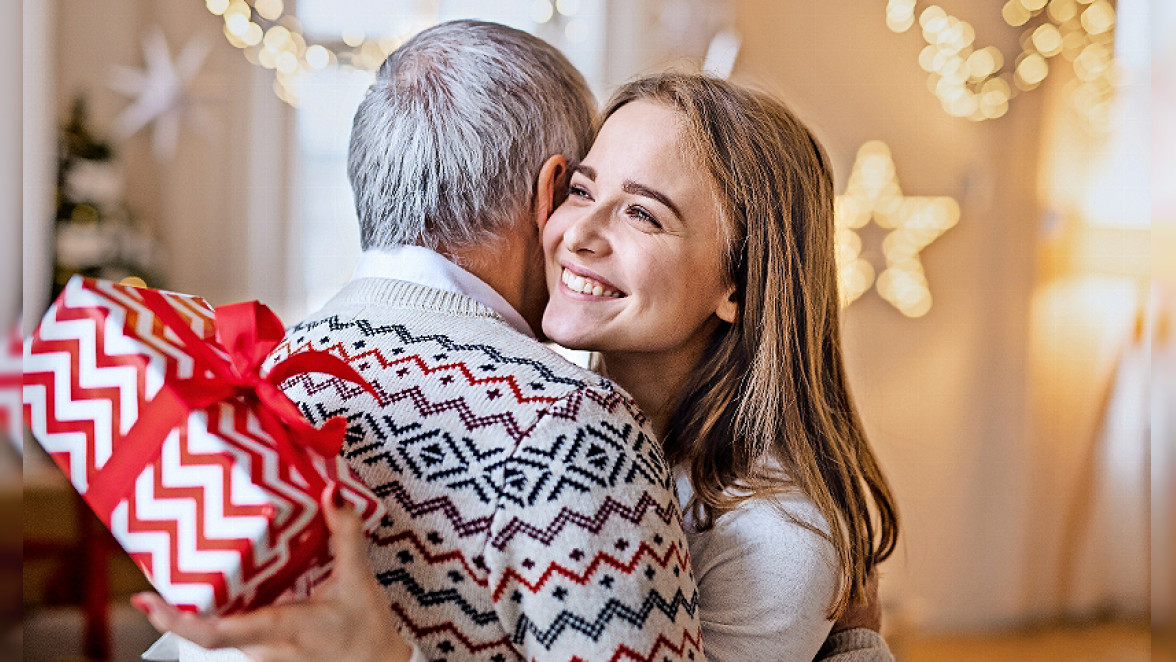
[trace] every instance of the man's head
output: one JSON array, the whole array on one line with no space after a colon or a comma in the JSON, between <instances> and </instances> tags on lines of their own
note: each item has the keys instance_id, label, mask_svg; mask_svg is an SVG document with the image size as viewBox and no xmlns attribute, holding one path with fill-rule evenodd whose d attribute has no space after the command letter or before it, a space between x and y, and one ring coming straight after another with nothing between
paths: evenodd
<instances>
[{"instance_id":1,"label":"man's head","mask_svg":"<svg viewBox=\"0 0 1176 662\"><path fill-rule=\"evenodd\" d=\"M416 244L453 253L514 231L519 220L532 209L537 176L550 156L561 153L574 166L590 148L596 111L594 98L582 77L558 50L528 33L497 24L465 20L439 24L416 35L387 58L356 114L351 137L348 170L354 194L364 250Z\"/></svg>"}]
</instances>

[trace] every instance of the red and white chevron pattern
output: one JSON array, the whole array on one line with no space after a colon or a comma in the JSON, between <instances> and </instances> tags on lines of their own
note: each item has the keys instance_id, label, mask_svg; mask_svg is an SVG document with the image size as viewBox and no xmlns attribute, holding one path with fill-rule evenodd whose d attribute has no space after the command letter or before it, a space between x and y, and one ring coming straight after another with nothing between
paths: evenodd
<instances>
[{"instance_id":1,"label":"red and white chevron pattern","mask_svg":"<svg viewBox=\"0 0 1176 662\"><path fill-rule=\"evenodd\" d=\"M18 322L12 328L8 336L0 340L0 436L12 443L18 452L22 451L21 406L20 386L21 380L21 349L20 326Z\"/></svg>"},{"instance_id":2,"label":"red and white chevron pattern","mask_svg":"<svg viewBox=\"0 0 1176 662\"><path fill-rule=\"evenodd\" d=\"M192 413L168 434L159 457L139 474L106 523L122 546L141 567L165 599L182 608L208 612L227 613L268 603L314 566L326 563L325 529L318 515L317 494L307 494L307 482L279 458L256 416L242 400L230 400ZM95 473L119 450L114 446L167 381L192 376L194 361L182 351L179 341L143 303L135 288L95 280L75 279L68 284L25 347L23 393L25 419L36 438L84 496ZM370 531L385 513L379 501L361 484L341 458L313 461L323 478L340 482L345 497L363 514ZM213 311L201 298L164 292L169 303L199 336L214 344Z\"/></svg>"}]
</instances>

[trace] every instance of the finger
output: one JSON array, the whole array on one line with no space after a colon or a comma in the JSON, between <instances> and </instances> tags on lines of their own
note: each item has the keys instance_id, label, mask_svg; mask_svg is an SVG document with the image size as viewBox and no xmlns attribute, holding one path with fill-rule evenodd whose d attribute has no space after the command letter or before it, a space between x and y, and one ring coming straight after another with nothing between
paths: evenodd
<instances>
[{"instance_id":1,"label":"finger","mask_svg":"<svg viewBox=\"0 0 1176 662\"><path fill-rule=\"evenodd\" d=\"M330 533L330 547L335 560L335 573L352 576L358 573L371 574L370 565L367 553L367 543L359 514L345 502L339 490L338 483L332 482L324 491L320 500L325 520Z\"/></svg>"},{"instance_id":2,"label":"finger","mask_svg":"<svg viewBox=\"0 0 1176 662\"><path fill-rule=\"evenodd\" d=\"M292 633L298 631L300 606L296 605L264 608L255 611L232 616L220 617L180 611L152 592L134 595L131 602L144 613L159 632L172 632L206 649L280 644L289 641Z\"/></svg>"},{"instance_id":3,"label":"finger","mask_svg":"<svg viewBox=\"0 0 1176 662\"><path fill-rule=\"evenodd\" d=\"M169 626L178 615L178 611L155 593L140 593L132 596L130 600L133 606L145 615L149 621L161 634L170 631Z\"/></svg>"}]
</instances>

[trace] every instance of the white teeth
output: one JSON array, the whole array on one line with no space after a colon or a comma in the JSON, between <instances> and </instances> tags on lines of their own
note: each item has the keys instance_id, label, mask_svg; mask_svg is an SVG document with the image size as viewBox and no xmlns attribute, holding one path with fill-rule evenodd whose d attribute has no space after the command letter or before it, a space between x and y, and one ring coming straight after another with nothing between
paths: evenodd
<instances>
[{"instance_id":1,"label":"white teeth","mask_svg":"<svg viewBox=\"0 0 1176 662\"><path fill-rule=\"evenodd\" d=\"M577 275L564 268L562 276L562 281L571 290L581 293L599 297L619 298L623 295L619 292L607 289L601 284L595 281Z\"/></svg>"}]
</instances>

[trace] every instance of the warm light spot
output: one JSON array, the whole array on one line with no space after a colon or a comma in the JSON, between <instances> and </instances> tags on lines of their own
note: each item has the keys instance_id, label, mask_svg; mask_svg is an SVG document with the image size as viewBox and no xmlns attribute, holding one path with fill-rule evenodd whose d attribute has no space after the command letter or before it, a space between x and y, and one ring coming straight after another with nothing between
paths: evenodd
<instances>
[{"instance_id":1,"label":"warm light spot","mask_svg":"<svg viewBox=\"0 0 1176 662\"><path fill-rule=\"evenodd\" d=\"M1033 53L1024 58L1016 67L1016 79L1019 85L1025 89L1031 88L1039 84L1048 74L1048 65L1044 57L1038 53Z\"/></svg>"},{"instance_id":2,"label":"warm light spot","mask_svg":"<svg viewBox=\"0 0 1176 662\"><path fill-rule=\"evenodd\" d=\"M268 47L277 50L281 50L292 43L291 33L284 27L279 25L270 28L265 34L263 40L264 44Z\"/></svg>"},{"instance_id":3,"label":"warm light spot","mask_svg":"<svg viewBox=\"0 0 1176 662\"><path fill-rule=\"evenodd\" d=\"M1068 22L1077 15L1077 6L1074 0L1051 0L1047 8L1049 15L1056 23L1061 24Z\"/></svg>"},{"instance_id":4,"label":"warm light spot","mask_svg":"<svg viewBox=\"0 0 1176 662\"><path fill-rule=\"evenodd\" d=\"M986 80L980 88L980 94L986 94L992 92L1000 92L1006 99L1011 98L1012 92L1008 83L1004 78L997 77Z\"/></svg>"},{"instance_id":5,"label":"warm light spot","mask_svg":"<svg viewBox=\"0 0 1176 662\"><path fill-rule=\"evenodd\" d=\"M913 14L909 14L897 17L888 13L886 20L887 27L897 33L903 33L914 25L914 18Z\"/></svg>"},{"instance_id":6,"label":"warm light spot","mask_svg":"<svg viewBox=\"0 0 1176 662\"><path fill-rule=\"evenodd\" d=\"M991 90L981 95L979 111L987 118L994 119L1004 115L1007 112L1009 99L1008 94L1000 90Z\"/></svg>"},{"instance_id":7,"label":"warm light spot","mask_svg":"<svg viewBox=\"0 0 1176 662\"><path fill-rule=\"evenodd\" d=\"M1082 80L1089 81L1103 74L1111 64L1112 53L1109 48L1100 44L1090 44L1075 58L1074 63L1075 74Z\"/></svg>"},{"instance_id":8,"label":"warm light spot","mask_svg":"<svg viewBox=\"0 0 1176 662\"><path fill-rule=\"evenodd\" d=\"M530 16L533 22L540 24L546 23L551 20L554 14L554 8L549 0L533 0Z\"/></svg>"},{"instance_id":9,"label":"warm light spot","mask_svg":"<svg viewBox=\"0 0 1176 662\"><path fill-rule=\"evenodd\" d=\"M1038 11L1044 7L1048 0L1019 0L1022 7L1026 10L1032 12Z\"/></svg>"},{"instance_id":10,"label":"warm light spot","mask_svg":"<svg viewBox=\"0 0 1176 662\"><path fill-rule=\"evenodd\" d=\"M243 39L251 23L248 16L237 13L225 13L224 18L227 31L240 39Z\"/></svg>"},{"instance_id":11,"label":"warm light spot","mask_svg":"<svg viewBox=\"0 0 1176 662\"><path fill-rule=\"evenodd\" d=\"M365 36L362 32L354 31L347 31L341 35L343 42L350 47L355 48L364 43Z\"/></svg>"},{"instance_id":12,"label":"warm light spot","mask_svg":"<svg viewBox=\"0 0 1176 662\"><path fill-rule=\"evenodd\" d=\"M973 27L970 23L964 21L960 21L952 26L950 33L950 43L954 46L956 50L962 50L972 45L975 39L975 31Z\"/></svg>"},{"instance_id":13,"label":"warm light spot","mask_svg":"<svg viewBox=\"0 0 1176 662\"><path fill-rule=\"evenodd\" d=\"M247 48L248 46L241 38L229 31L228 25L223 26L223 32L227 40L233 47L243 49Z\"/></svg>"},{"instance_id":14,"label":"warm light spot","mask_svg":"<svg viewBox=\"0 0 1176 662\"><path fill-rule=\"evenodd\" d=\"M285 51L279 57L277 63L277 68L281 73L289 75L297 72L300 67L298 58L293 52Z\"/></svg>"},{"instance_id":15,"label":"warm light spot","mask_svg":"<svg viewBox=\"0 0 1176 662\"><path fill-rule=\"evenodd\" d=\"M945 62L939 73L945 80L954 85L962 85L968 78L970 73L965 59L957 56L949 59Z\"/></svg>"},{"instance_id":16,"label":"warm light spot","mask_svg":"<svg viewBox=\"0 0 1176 662\"><path fill-rule=\"evenodd\" d=\"M147 286L146 282L141 278L136 276L130 276L118 281L122 285L139 288L146 288Z\"/></svg>"},{"instance_id":17,"label":"warm light spot","mask_svg":"<svg viewBox=\"0 0 1176 662\"><path fill-rule=\"evenodd\" d=\"M250 22L246 27L246 31L242 38L243 41L249 46L255 46L261 42L263 37L263 31L259 24Z\"/></svg>"},{"instance_id":18,"label":"warm light spot","mask_svg":"<svg viewBox=\"0 0 1176 662\"><path fill-rule=\"evenodd\" d=\"M929 25L934 21L944 21L946 18L946 12L940 7L936 5L930 5L920 14L919 23L925 29L929 29Z\"/></svg>"},{"instance_id":19,"label":"warm light spot","mask_svg":"<svg viewBox=\"0 0 1176 662\"><path fill-rule=\"evenodd\" d=\"M316 44L310 47L306 50L305 58L309 66L314 69L320 70L326 67L330 62L331 53L325 47Z\"/></svg>"},{"instance_id":20,"label":"warm light spot","mask_svg":"<svg viewBox=\"0 0 1176 662\"><path fill-rule=\"evenodd\" d=\"M924 29L924 36L928 41L936 43L943 47L947 46L951 41L951 30L958 23L958 19L948 16L940 18L934 18L928 21Z\"/></svg>"},{"instance_id":21,"label":"warm light spot","mask_svg":"<svg viewBox=\"0 0 1176 662\"><path fill-rule=\"evenodd\" d=\"M258 13L264 18L271 21L275 21L280 18L284 11L284 5L283 0L255 0L254 6Z\"/></svg>"},{"instance_id":22,"label":"warm light spot","mask_svg":"<svg viewBox=\"0 0 1176 662\"><path fill-rule=\"evenodd\" d=\"M226 11L229 6L229 0L206 0L206 7L212 14L221 15Z\"/></svg>"},{"instance_id":23,"label":"warm light spot","mask_svg":"<svg viewBox=\"0 0 1176 662\"><path fill-rule=\"evenodd\" d=\"M940 51L935 45L926 45L920 52L918 60L921 68L928 72L932 72L937 70L936 59Z\"/></svg>"},{"instance_id":24,"label":"warm light spot","mask_svg":"<svg viewBox=\"0 0 1176 662\"><path fill-rule=\"evenodd\" d=\"M1081 14L1081 23L1088 33L1095 35L1107 32L1113 27L1115 20L1115 10L1107 0L1097 0Z\"/></svg>"},{"instance_id":25,"label":"warm light spot","mask_svg":"<svg viewBox=\"0 0 1176 662\"><path fill-rule=\"evenodd\" d=\"M270 48L265 48L258 51L258 63L263 67L267 69L274 69L277 67L278 59L278 53Z\"/></svg>"},{"instance_id":26,"label":"warm light spot","mask_svg":"<svg viewBox=\"0 0 1176 662\"><path fill-rule=\"evenodd\" d=\"M977 80L983 79L988 76L999 68L994 52L999 56L999 51L991 46L983 49L976 51L969 55L966 62L970 78Z\"/></svg>"},{"instance_id":27,"label":"warm light spot","mask_svg":"<svg viewBox=\"0 0 1176 662\"><path fill-rule=\"evenodd\" d=\"M581 3L580 0L557 0L556 7L559 13L565 16L572 16L578 13L581 7Z\"/></svg>"},{"instance_id":28,"label":"warm light spot","mask_svg":"<svg viewBox=\"0 0 1176 662\"><path fill-rule=\"evenodd\" d=\"M1073 60L1086 44L1086 37L1084 32L1080 28L1066 33L1063 38L1063 55L1068 59Z\"/></svg>"},{"instance_id":29,"label":"warm light spot","mask_svg":"<svg viewBox=\"0 0 1176 662\"><path fill-rule=\"evenodd\" d=\"M1011 26L1016 27L1020 26L1027 22L1033 15L1022 6L1018 0L1009 0L1002 8L1002 16L1006 22Z\"/></svg>"},{"instance_id":30,"label":"warm light spot","mask_svg":"<svg viewBox=\"0 0 1176 662\"><path fill-rule=\"evenodd\" d=\"M1051 57L1060 53L1063 47L1063 38L1057 27L1050 23L1044 23L1037 28L1032 34L1032 42L1039 52L1047 57Z\"/></svg>"},{"instance_id":31,"label":"warm light spot","mask_svg":"<svg viewBox=\"0 0 1176 662\"><path fill-rule=\"evenodd\" d=\"M887 4L887 14L895 16L913 15L916 3L916 0L889 0Z\"/></svg>"},{"instance_id":32,"label":"warm light spot","mask_svg":"<svg viewBox=\"0 0 1176 662\"><path fill-rule=\"evenodd\" d=\"M976 95L969 93L965 93L948 102L944 103L945 110L951 115L957 117L968 117L977 111L978 107L978 101Z\"/></svg>"}]
</instances>

